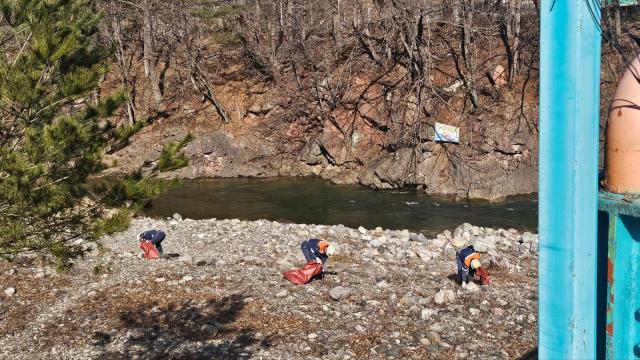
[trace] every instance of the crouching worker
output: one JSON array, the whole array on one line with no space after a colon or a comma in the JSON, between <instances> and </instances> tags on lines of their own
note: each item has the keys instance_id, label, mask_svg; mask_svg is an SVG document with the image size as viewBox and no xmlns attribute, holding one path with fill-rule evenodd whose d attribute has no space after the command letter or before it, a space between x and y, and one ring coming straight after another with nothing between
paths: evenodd
<instances>
[{"instance_id":1,"label":"crouching worker","mask_svg":"<svg viewBox=\"0 0 640 360\"><path fill-rule=\"evenodd\" d=\"M154 259L159 257L159 254L163 253L161 242L165 239L166 235L162 230L150 230L144 232L139 235L140 246L144 252L143 257L150 259Z\"/></svg>"},{"instance_id":2,"label":"crouching worker","mask_svg":"<svg viewBox=\"0 0 640 360\"><path fill-rule=\"evenodd\" d=\"M323 270L329 256L333 255L335 251L335 247L328 242L322 239L310 239L302 242L301 247L302 252L307 262L315 262L319 263L323 265Z\"/></svg>"},{"instance_id":3,"label":"crouching worker","mask_svg":"<svg viewBox=\"0 0 640 360\"><path fill-rule=\"evenodd\" d=\"M313 279L317 277L322 277L324 273L324 267L329 256L333 255L335 251L335 247L324 240L320 239L310 239L302 242L301 249L307 262L302 269L295 268L284 272L282 274L287 280L296 285L300 285L308 283Z\"/></svg>"},{"instance_id":4,"label":"crouching worker","mask_svg":"<svg viewBox=\"0 0 640 360\"><path fill-rule=\"evenodd\" d=\"M456 257L458 272L458 280L464 288L471 280L472 282L476 273L480 276L483 285L488 285L490 282L489 274L482 266L480 262L480 254L476 252L472 245L468 247L460 250L456 253Z\"/></svg>"}]
</instances>

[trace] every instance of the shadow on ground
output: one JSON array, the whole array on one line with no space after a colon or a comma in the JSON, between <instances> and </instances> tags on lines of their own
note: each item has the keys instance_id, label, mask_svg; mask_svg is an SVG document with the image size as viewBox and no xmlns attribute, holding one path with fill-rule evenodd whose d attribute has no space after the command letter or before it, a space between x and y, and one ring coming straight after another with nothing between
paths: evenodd
<instances>
[{"instance_id":1,"label":"shadow on ground","mask_svg":"<svg viewBox=\"0 0 640 360\"><path fill-rule=\"evenodd\" d=\"M141 305L121 310L117 327L111 333L97 332L93 334L93 344L105 350L96 359L104 360L128 358L151 359L242 359L252 357L251 348L261 347L265 348L269 347L269 341L255 338L255 330L249 326L239 326L235 324L245 304L243 296L236 295L193 305L188 299L181 303L154 307ZM119 335L125 339L118 341Z\"/></svg>"},{"instance_id":2,"label":"shadow on ground","mask_svg":"<svg viewBox=\"0 0 640 360\"><path fill-rule=\"evenodd\" d=\"M538 353L537 348L535 348L522 356L519 358L517 359L520 360L537 360L538 358Z\"/></svg>"}]
</instances>

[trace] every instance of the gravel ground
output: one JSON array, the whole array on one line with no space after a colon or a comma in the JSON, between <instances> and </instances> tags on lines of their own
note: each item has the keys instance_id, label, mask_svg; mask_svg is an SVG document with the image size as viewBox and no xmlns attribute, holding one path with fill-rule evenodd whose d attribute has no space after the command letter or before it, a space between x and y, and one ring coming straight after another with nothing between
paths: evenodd
<instances>
[{"instance_id":1,"label":"gravel ground","mask_svg":"<svg viewBox=\"0 0 640 360\"><path fill-rule=\"evenodd\" d=\"M30 258L17 263L0 263L0 359L388 359L534 359L537 339L537 235L509 230L480 228L465 224L430 239L406 230L354 229L339 226L285 224L267 221L212 220L182 220L178 214L171 220L137 218L126 232L102 239L103 249L94 249L69 272L59 273ZM338 253L329 260L326 276L301 287L290 284L281 276L281 272L304 263L298 244L310 237L324 237L337 244ZM455 283L455 249L471 243L483 254L482 261L492 274L492 285L463 289ZM162 248L173 257L152 261L138 259L137 234L153 227L168 232Z\"/></svg>"}]
</instances>

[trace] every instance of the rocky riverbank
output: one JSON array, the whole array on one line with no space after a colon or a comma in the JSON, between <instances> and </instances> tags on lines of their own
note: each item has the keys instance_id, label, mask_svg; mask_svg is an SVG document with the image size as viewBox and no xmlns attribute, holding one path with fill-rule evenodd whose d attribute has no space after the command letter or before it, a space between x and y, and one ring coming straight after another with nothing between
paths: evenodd
<instances>
[{"instance_id":1,"label":"rocky riverbank","mask_svg":"<svg viewBox=\"0 0 640 360\"><path fill-rule=\"evenodd\" d=\"M0 263L3 282L0 297L0 359L164 359L168 358L275 359L373 359L396 358L423 359L503 359L526 358L535 354L537 333L537 235L509 230L480 228L465 224L430 239L407 230L355 229L339 226L284 224L269 221L209 220L183 220L178 216L170 220L136 218L128 231L102 239L103 248L96 248L69 273L57 273L31 259L19 264ZM304 262L298 244L309 237L325 237L339 245L337 255L330 259L327 276L304 286L290 285L279 273ZM471 244L484 253L482 260L491 272L493 284L462 289L455 283L455 248ZM180 256L154 261L139 260L136 235L148 228L164 228L168 235L163 245L165 252Z\"/></svg>"}]
</instances>

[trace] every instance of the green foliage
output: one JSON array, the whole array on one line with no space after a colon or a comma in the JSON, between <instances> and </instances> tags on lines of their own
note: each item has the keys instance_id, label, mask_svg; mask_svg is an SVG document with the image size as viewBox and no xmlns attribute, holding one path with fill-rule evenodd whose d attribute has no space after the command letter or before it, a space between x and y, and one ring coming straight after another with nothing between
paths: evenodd
<instances>
[{"instance_id":1,"label":"green foliage","mask_svg":"<svg viewBox=\"0 0 640 360\"><path fill-rule=\"evenodd\" d=\"M181 168L187 165L188 160L182 151L189 142L193 140L193 136L189 133L179 142L170 142L164 145L158 162L153 171L169 171Z\"/></svg>"},{"instance_id":2,"label":"green foliage","mask_svg":"<svg viewBox=\"0 0 640 360\"><path fill-rule=\"evenodd\" d=\"M108 68L109 49L99 45L95 36L100 15L89 0L0 0L0 10L3 21L0 25L2 37L0 63L0 258L11 259L19 254L32 253L47 255L61 267L68 267L75 258L82 256L83 248L72 243L79 238L94 240L101 234L122 230L128 223L130 216L138 210L143 199L157 195L167 185L159 185L156 180L142 177L138 173L111 180L108 185L91 187L85 184L104 169L103 154L127 139L141 129L142 125L114 127L104 119L112 115L126 99L122 91L92 102L89 97L98 87ZM185 141L169 146L162 163L166 169L174 169L186 161L180 150L186 145Z\"/></svg>"},{"instance_id":3,"label":"green foliage","mask_svg":"<svg viewBox=\"0 0 640 360\"><path fill-rule=\"evenodd\" d=\"M134 213L132 209L127 208L123 208L116 211L113 215L97 220L93 229L95 231L92 235L96 238L103 235L107 234L111 234L122 231L126 230L130 224L131 215Z\"/></svg>"}]
</instances>

